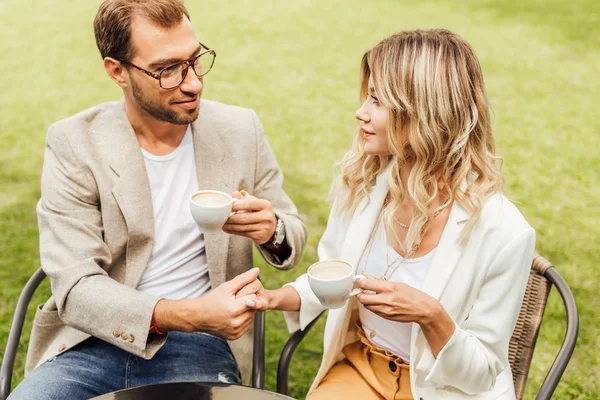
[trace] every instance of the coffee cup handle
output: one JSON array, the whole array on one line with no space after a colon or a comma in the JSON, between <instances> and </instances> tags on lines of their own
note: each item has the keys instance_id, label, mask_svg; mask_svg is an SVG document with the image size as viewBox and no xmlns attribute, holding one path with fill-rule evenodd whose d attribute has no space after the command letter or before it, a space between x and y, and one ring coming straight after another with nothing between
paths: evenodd
<instances>
[{"instance_id":1,"label":"coffee cup handle","mask_svg":"<svg viewBox=\"0 0 600 400\"><path fill-rule=\"evenodd\" d=\"M238 212L230 212L229 217L227 218L229 218L236 214ZM238 199L236 198L232 198L232 204L231 202L232 206L234 202L235 203Z\"/></svg>"},{"instance_id":2,"label":"coffee cup handle","mask_svg":"<svg viewBox=\"0 0 600 400\"><path fill-rule=\"evenodd\" d=\"M363 289L359 288L353 290L349 293L349 297L355 296L363 291ZM363 275L355 275L353 278L353 282L355 282L360 279L365 279L367 278Z\"/></svg>"}]
</instances>

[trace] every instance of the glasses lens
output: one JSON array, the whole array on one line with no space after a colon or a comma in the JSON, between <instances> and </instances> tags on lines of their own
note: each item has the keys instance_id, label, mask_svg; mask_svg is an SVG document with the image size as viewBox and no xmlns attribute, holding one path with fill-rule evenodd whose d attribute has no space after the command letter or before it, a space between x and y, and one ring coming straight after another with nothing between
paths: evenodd
<instances>
[{"instance_id":1,"label":"glasses lens","mask_svg":"<svg viewBox=\"0 0 600 400\"><path fill-rule=\"evenodd\" d=\"M213 51L202 54L199 58L197 58L194 64L194 70L198 76L202 76L208 73L212 67L214 62L215 56Z\"/></svg>"},{"instance_id":2,"label":"glasses lens","mask_svg":"<svg viewBox=\"0 0 600 400\"><path fill-rule=\"evenodd\" d=\"M188 66L184 63L171 66L163 70L160 76L160 83L162 88L168 89L173 88L179 85L183 80L183 74L184 70Z\"/></svg>"}]
</instances>

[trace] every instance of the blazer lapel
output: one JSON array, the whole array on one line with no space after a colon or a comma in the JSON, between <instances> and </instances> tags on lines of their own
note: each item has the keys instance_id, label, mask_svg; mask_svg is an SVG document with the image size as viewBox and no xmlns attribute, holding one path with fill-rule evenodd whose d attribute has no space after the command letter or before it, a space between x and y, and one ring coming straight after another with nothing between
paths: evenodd
<instances>
[{"instance_id":1,"label":"blazer lapel","mask_svg":"<svg viewBox=\"0 0 600 400\"><path fill-rule=\"evenodd\" d=\"M146 168L138 141L126 115L124 101L120 100L113 113L107 113L98 129L107 137L109 147L112 152L110 167L117 177L112 193L124 217L127 227L128 235L125 276L121 277L125 285L133 287L137 286L151 256L154 237L154 224L152 200Z\"/></svg>"},{"instance_id":2,"label":"blazer lapel","mask_svg":"<svg viewBox=\"0 0 600 400\"><path fill-rule=\"evenodd\" d=\"M442 234L422 289L423 291L436 299L439 299L453 272L458 263L461 254L461 248L458 240L465 221L469 218L469 213L461 206L456 202L454 202L447 222Z\"/></svg>"},{"instance_id":3,"label":"blazer lapel","mask_svg":"<svg viewBox=\"0 0 600 400\"><path fill-rule=\"evenodd\" d=\"M460 245L458 240L461 232L464 226L464 222L468 219L469 213L461 206L456 202L454 202L447 222L442 234L429 270L422 288L423 291L438 300L446 286L458 263L462 254ZM420 325L415 323L412 328L411 337L411 369L422 371L429 371L436 359L427 345L424 336L420 335L421 331Z\"/></svg>"},{"instance_id":4,"label":"blazer lapel","mask_svg":"<svg viewBox=\"0 0 600 400\"><path fill-rule=\"evenodd\" d=\"M231 184L231 170L227 168L228 158L225 149L224 139L228 132L219 131L208 103L201 102L199 118L192 124L194 151L198 184L199 190L218 190L229 193L235 189ZM222 232L214 234L204 234L205 248L209 269L209 274L212 286L216 287L226 280L226 271L227 259L230 236Z\"/></svg>"},{"instance_id":5,"label":"blazer lapel","mask_svg":"<svg viewBox=\"0 0 600 400\"><path fill-rule=\"evenodd\" d=\"M346 235L341 256L344 260L352 264L356 272L361 257L365 250L369 239L377 221L385 199L387 195L389 186L387 180L392 164L392 162L377 178L376 184L368 197L363 199L359 205L356 212L352 217Z\"/></svg>"}]
</instances>

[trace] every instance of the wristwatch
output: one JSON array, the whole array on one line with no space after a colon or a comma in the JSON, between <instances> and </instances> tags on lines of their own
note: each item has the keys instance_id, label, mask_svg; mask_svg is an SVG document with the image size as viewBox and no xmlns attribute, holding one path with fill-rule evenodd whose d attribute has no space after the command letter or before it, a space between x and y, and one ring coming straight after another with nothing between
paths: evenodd
<instances>
[{"instance_id":1,"label":"wristwatch","mask_svg":"<svg viewBox=\"0 0 600 400\"><path fill-rule=\"evenodd\" d=\"M270 243L270 245L276 248L280 246L283 242L285 239L285 226L283 222L283 220L278 217L276 217L277 221L277 223L274 235L272 240Z\"/></svg>"}]
</instances>

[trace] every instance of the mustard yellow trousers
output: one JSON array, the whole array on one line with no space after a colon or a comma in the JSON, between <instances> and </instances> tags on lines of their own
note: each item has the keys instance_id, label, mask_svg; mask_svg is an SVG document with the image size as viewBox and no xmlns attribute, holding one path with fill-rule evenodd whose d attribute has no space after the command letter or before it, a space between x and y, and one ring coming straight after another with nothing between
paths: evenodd
<instances>
[{"instance_id":1,"label":"mustard yellow trousers","mask_svg":"<svg viewBox=\"0 0 600 400\"><path fill-rule=\"evenodd\" d=\"M358 399L413 400L410 384L410 378L409 365L397 356L383 349L373 346L366 337L362 328L358 326L359 341L346 345L342 350L347 358L338 362L331 368L315 390L308 396L306 400Z\"/></svg>"}]
</instances>

